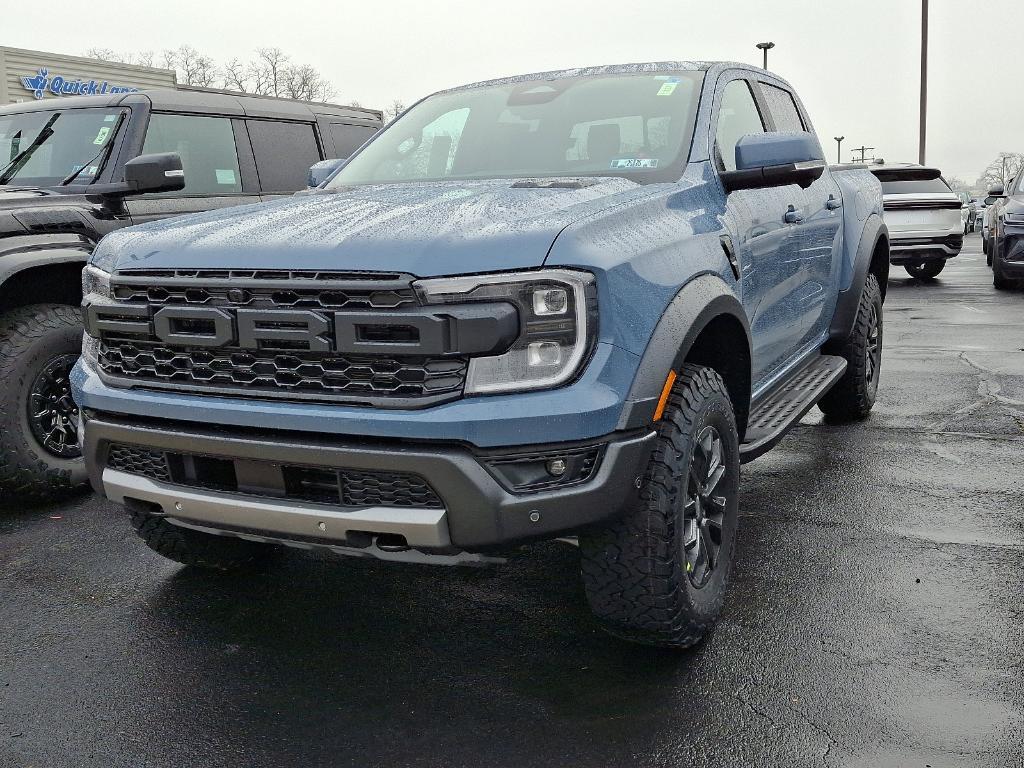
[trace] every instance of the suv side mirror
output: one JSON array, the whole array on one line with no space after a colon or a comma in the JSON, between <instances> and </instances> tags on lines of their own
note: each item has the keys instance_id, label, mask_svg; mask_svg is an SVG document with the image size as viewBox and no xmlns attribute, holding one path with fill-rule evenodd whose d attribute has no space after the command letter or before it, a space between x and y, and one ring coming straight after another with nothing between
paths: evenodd
<instances>
[{"instance_id":1,"label":"suv side mirror","mask_svg":"<svg viewBox=\"0 0 1024 768\"><path fill-rule=\"evenodd\" d=\"M125 164L124 194L135 194L182 190L185 186L185 177L180 156L176 153L156 153L137 156Z\"/></svg>"},{"instance_id":2,"label":"suv side mirror","mask_svg":"<svg viewBox=\"0 0 1024 768\"><path fill-rule=\"evenodd\" d=\"M771 187L797 184L804 188L808 187L823 174L826 166L820 146L814 136L807 132L790 133L763 133L747 135L740 139L736 146L736 170L723 172L719 175L727 192L743 189Z\"/></svg>"},{"instance_id":3,"label":"suv side mirror","mask_svg":"<svg viewBox=\"0 0 1024 768\"><path fill-rule=\"evenodd\" d=\"M1004 196L1005 190L1005 186L1001 184L997 184L990 187L988 191L989 197L1000 197Z\"/></svg>"},{"instance_id":4,"label":"suv side mirror","mask_svg":"<svg viewBox=\"0 0 1024 768\"><path fill-rule=\"evenodd\" d=\"M333 173L347 162L347 158L337 158L324 160L317 163L310 167L308 174L307 183L308 188L313 188L318 187L330 177Z\"/></svg>"}]
</instances>

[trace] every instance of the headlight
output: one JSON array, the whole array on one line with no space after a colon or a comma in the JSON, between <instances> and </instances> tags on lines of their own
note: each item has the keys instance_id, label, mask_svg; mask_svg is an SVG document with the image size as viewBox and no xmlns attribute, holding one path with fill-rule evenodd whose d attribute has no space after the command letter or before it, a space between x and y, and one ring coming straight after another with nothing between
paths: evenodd
<instances>
[{"instance_id":1,"label":"headlight","mask_svg":"<svg viewBox=\"0 0 1024 768\"><path fill-rule=\"evenodd\" d=\"M596 297L594 278L590 273L566 270L542 270L531 272L420 280L415 285L425 304L463 303L477 301L508 301L518 306L520 321L520 335L511 347L501 355L471 358L465 390L466 394L477 394L531 390L555 387L570 381L578 372L589 352L597 332Z\"/></svg>"},{"instance_id":2,"label":"headlight","mask_svg":"<svg viewBox=\"0 0 1024 768\"><path fill-rule=\"evenodd\" d=\"M91 265L87 265L83 271L82 276L82 289L83 301L91 295L98 296L105 298L112 298L110 282L110 274Z\"/></svg>"}]
</instances>

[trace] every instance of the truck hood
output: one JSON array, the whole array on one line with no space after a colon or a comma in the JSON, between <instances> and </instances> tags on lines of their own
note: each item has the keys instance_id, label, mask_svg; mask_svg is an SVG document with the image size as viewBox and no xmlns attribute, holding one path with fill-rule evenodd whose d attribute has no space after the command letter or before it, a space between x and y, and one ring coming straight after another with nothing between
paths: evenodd
<instances>
[{"instance_id":1,"label":"truck hood","mask_svg":"<svg viewBox=\"0 0 1024 768\"><path fill-rule=\"evenodd\" d=\"M598 210L627 201L641 186L622 178L589 178L442 182L364 186L297 196L259 205L243 206L142 225L110 234L97 247L93 262L105 270L166 268L315 269L403 272L425 277L537 267L542 265L556 237L565 227Z\"/></svg>"}]
</instances>

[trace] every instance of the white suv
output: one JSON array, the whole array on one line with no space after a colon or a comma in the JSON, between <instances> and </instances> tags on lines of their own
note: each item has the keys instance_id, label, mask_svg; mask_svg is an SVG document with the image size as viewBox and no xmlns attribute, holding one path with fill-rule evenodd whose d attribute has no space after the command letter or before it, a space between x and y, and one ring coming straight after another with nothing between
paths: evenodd
<instances>
[{"instance_id":1,"label":"white suv","mask_svg":"<svg viewBox=\"0 0 1024 768\"><path fill-rule=\"evenodd\" d=\"M932 279L942 271L947 260L958 255L962 249L964 236L963 202L944 180L939 169L910 164L872 165L871 170L881 181L883 191L884 219L890 233L890 260L892 264L903 266L911 276L922 279Z\"/></svg>"}]
</instances>

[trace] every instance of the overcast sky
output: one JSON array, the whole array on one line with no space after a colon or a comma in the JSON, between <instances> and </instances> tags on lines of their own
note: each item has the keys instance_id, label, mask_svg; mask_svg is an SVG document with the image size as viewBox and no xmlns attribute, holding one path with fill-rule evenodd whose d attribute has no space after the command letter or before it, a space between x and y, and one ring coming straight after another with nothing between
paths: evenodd
<instances>
[{"instance_id":1,"label":"overcast sky","mask_svg":"<svg viewBox=\"0 0 1024 768\"><path fill-rule=\"evenodd\" d=\"M546 0L476 0L386 0L319 2L308 0L160 0L61 1L57 10L33 10L21 0L0 0L0 44L79 55L93 46L127 52L175 48L186 42L219 60L248 57L257 46L278 46L300 62L313 64L336 85L339 101L353 100L381 109L397 98L407 104L437 89L497 76L584 65L682 59L736 60L759 63L758 40L775 41L768 66L794 84L807 106L830 158L835 158L834 136L845 135L844 161L850 147L866 144L889 161L917 161L920 0ZM931 0L931 22L928 162L972 183L999 151L1024 151L1024 102L1007 78L990 76L986 60L1015 47L1024 22L1024 2L1017 0Z\"/></svg>"}]
</instances>

